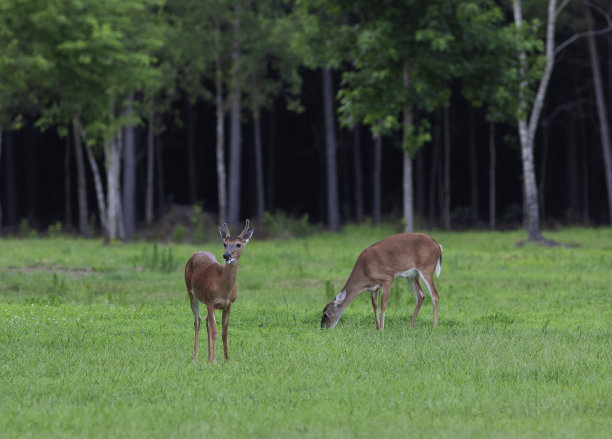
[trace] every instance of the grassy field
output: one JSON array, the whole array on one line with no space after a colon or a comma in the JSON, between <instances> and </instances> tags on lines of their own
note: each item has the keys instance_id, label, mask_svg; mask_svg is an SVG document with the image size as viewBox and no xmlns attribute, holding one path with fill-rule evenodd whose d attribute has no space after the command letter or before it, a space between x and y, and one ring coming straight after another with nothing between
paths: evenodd
<instances>
[{"instance_id":1,"label":"grassy field","mask_svg":"<svg viewBox=\"0 0 612 439\"><path fill-rule=\"evenodd\" d=\"M394 231L390 228L347 227L340 235L322 234L310 238L263 241L254 236L241 257L238 297L230 320L229 341L230 361L212 365L206 361L206 332L202 327L199 362L192 364L193 322L183 278L184 263L196 249L212 250L220 258L223 249L217 242L201 246L178 245L154 247L151 243L101 245L101 241L68 239L0 240L0 438L104 437L300 437L311 438L432 437L475 438L517 437L584 438L610 437L612 428L612 229L570 229L547 233L546 237L577 246L548 248L516 244L525 237L523 232L487 233L430 233L444 248L442 272L436 283L440 296L438 329L432 330L432 303L427 296L414 329L407 328L415 301L406 281L396 280L389 303L384 333L376 331L368 293L356 298L333 331L319 330L322 307L339 292L360 250ZM222 346L219 338L217 358L222 359Z\"/></svg>"}]
</instances>

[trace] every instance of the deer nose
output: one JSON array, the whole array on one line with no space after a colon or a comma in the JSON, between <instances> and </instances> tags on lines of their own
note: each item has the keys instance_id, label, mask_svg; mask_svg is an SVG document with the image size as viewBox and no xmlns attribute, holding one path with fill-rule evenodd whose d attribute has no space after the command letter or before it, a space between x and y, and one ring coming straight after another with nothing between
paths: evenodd
<instances>
[{"instance_id":1,"label":"deer nose","mask_svg":"<svg viewBox=\"0 0 612 439\"><path fill-rule=\"evenodd\" d=\"M226 261L230 259L231 257L230 253L226 252L223 255L223 257Z\"/></svg>"}]
</instances>

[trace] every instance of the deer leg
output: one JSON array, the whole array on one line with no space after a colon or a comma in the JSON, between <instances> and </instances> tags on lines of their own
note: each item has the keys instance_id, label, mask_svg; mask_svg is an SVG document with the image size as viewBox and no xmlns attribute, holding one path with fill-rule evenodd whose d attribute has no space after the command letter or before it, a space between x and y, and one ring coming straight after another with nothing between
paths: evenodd
<instances>
[{"instance_id":1,"label":"deer leg","mask_svg":"<svg viewBox=\"0 0 612 439\"><path fill-rule=\"evenodd\" d=\"M223 310L222 319L222 336L224 351L224 356L226 361L230 360L229 359L228 350L227 338L228 340L228 326L229 318L231 311L231 305Z\"/></svg>"},{"instance_id":2,"label":"deer leg","mask_svg":"<svg viewBox=\"0 0 612 439\"><path fill-rule=\"evenodd\" d=\"M433 282L433 273L425 273L419 272L419 276L424 283L432 299L433 305L433 327L436 328L437 324L437 308L439 300L439 296L437 291Z\"/></svg>"},{"instance_id":3,"label":"deer leg","mask_svg":"<svg viewBox=\"0 0 612 439\"><path fill-rule=\"evenodd\" d=\"M414 293L416 300L416 305L412 316L410 321L409 328L413 328L415 321L421 306L424 300L424 294L417 279L413 278L408 280L410 285Z\"/></svg>"},{"instance_id":4,"label":"deer leg","mask_svg":"<svg viewBox=\"0 0 612 439\"><path fill-rule=\"evenodd\" d=\"M209 344L209 361L216 364L216 349L217 333L218 335L214 311L214 306L211 304L207 304L207 312L208 310L207 319L207 325Z\"/></svg>"},{"instance_id":5,"label":"deer leg","mask_svg":"<svg viewBox=\"0 0 612 439\"><path fill-rule=\"evenodd\" d=\"M371 291L371 296L372 304L376 321L376 327L377 329L381 329L380 324L380 317L378 305L378 288L375 288L377 289Z\"/></svg>"},{"instance_id":6,"label":"deer leg","mask_svg":"<svg viewBox=\"0 0 612 439\"><path fill-rule=\"evenodd\" d=\"M389 299L392 282L392 281L387 283L382 286L383 292L381 299L381 305L380 303L381 311L380 330L383 330L384 328L385 313L388 300Z\"/></svg>"},{"instance_id":7,"label":"deer leg","mask_svg":"<svg viewBox=\"0 0 612 439\"><path fill-rule=\"evenodd\" d=\"M193 354L192 360L196 362L198 355L198 339L200 327L201 318L199 314L199 303L197 299L189 294L192 311L194 315L194 334L195 332Z\"/></svg>"}]
</instances>

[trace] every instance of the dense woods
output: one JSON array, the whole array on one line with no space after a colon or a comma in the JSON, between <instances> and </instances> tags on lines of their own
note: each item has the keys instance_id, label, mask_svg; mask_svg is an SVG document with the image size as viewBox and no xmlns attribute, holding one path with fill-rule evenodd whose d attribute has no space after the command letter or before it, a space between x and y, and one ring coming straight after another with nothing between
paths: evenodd
<instances>
[{"instance_id":1,"label":"dense woods","mask_svg":"<svg viewBox=\"0 0 612 439\"><path fill-rule=\"evenodd\" d=\"M262 226L266 214L304 218L336 231L343 223L400 219L406 231L438 226L448 229L525 227L529 240L543 240L542 229L559 224L603 225L612 222L612 163L608 105L612 100L612 1L445 0L351 1L336 0L262 1L192 0L0 0L0 233L11 234L26 226L43 232L54 226L86 236L127 239L159 221L174 205L193 206L236 228L246 216Z\"/></svg>"}]
</instances>

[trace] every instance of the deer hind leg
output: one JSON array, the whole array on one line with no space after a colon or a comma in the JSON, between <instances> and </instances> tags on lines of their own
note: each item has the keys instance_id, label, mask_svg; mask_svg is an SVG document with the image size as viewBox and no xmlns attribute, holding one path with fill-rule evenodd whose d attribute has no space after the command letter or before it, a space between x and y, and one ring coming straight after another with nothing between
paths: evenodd
<instances>
[{"instance_id":1,"label":"deer hind leg","mask_svg":"<svg viewBox=\"0 0 612 439\"><path fill-rule=\"evenodd\" d=\"M192 360L196 362L198 355L198 340L199 332L200 328L201 318L199 314L199 301L189 293L190 302L192 311L194 315L194 332L195 334Z\"/></svg>"},{"instance_id":2,"label":"deer hind leg","mask_svg":"<svg viewBox=\"0 0 612 439\"><path fill-rule=\"evenodd\" d=\"M378 287L375 287L377 288L371 291L371 296L372 304L376 321L376 327L379 331L381 329L381 325L379 309L378 304Z\"/></svg>"},{"instance_id":3,"label":"deer hind leg","mask_svg":"<svg viewBox=\"0 0 612 439\"><path fill-rule=\"evenodd\" d=\"M424 294L422 288L421 288L417 278L411 278L407 280L409 281L410 286L414 293L416 301L416 305L412 316L409 325L410 329L414 327L415 321L421 306L424 300Z\"/></svg>"},{"instance_id":4,"label":"deer hind leg","mask_svg":"<svg viewBox=\"0 0 612 439\"><path fill-rule=\"evenodd\" d=\"M224 357L227 362L229 360L228 349L228 342L227 344L228 336L228 324L231 311L231 305L223 310L222 319L222 336L224 351Z\"/></svg>"},{"instance_id":5,"label":"deer hind leg","mask_svg":"<svg viewBox=\"0 0 612 439\"><path fill-rule=\"evenodd\" d=\"M383 330L384 328L385 315L387 304L390 294L391 289L392 281L382 285L383 293L381 299L381 303L380 305L381 309L380 330Z\"/></svg>"},{"instance_id":6,"label":"deer hind leg","mask_svg":"<svg viewBox=\"0 0 612 439\"><path fill-rule=\"evenodd\" d=\"M421 279L424 283L432 299L433 305L433 327L436 328L437 324L437 309L439 300L439 296L434 284L433 279L433 273L423 273L419 271L419 275Z\"/></svg>"},{"instance_id":7,"label":"deer hind leg","mask_svg":"<svg viewBox=\"0 0 612 439\"><path fill-rule=\"evenodd\" d=\"M207 304L207 315L206 319L208 336L208 358L211 363L216 363L216 349L217 333L218 335L214 311L214 306L211 304Z\"/></svg>"}]
</instances>

